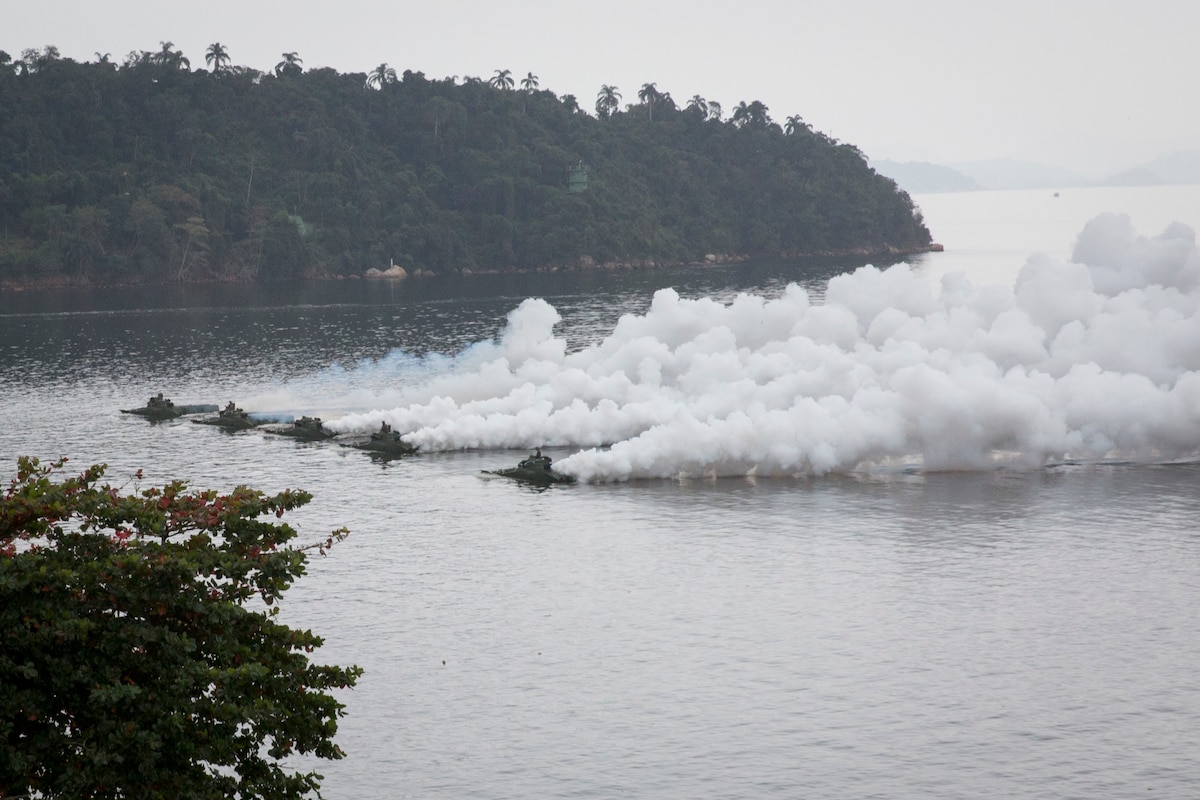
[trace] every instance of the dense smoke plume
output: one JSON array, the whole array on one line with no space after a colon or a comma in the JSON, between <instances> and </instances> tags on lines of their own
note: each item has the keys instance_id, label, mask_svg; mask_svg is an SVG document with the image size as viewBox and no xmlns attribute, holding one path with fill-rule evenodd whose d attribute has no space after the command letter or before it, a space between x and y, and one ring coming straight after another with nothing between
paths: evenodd
<instances>
[{"instance_id":1,"label":"dense smoke plume","mask_svg":"<svg viewBox=\"0 0 1200 800\"><path fill-rule=\"evenodd\" d=\"M398 407L333 420L336 431L369 430L386 420L424 450L566 446L583 449L556 462L556 467L584 481L689 475L785 475L896 468L985 469L1001 464L1032 466L1068 459L1166 460L1195 457L1200 449L1200 259L1193 230L1177 223L1155 238L1138 237L1126 216L1103 215L1086 224L1069 263L1038 255L1029 258L1012 287L973 284L960 274L949 274L937 287L904 264L883 271L869 266L831 280L821 305L795 285L773 300L745 294L728 303L682 299L674 290L659 290L645 314L624 316L601 342L572 353L553 332L560 316L545 300L528 299L511 312L499 339L424 365L425 380L402 392Z\"/></svg>"}]
</instances>

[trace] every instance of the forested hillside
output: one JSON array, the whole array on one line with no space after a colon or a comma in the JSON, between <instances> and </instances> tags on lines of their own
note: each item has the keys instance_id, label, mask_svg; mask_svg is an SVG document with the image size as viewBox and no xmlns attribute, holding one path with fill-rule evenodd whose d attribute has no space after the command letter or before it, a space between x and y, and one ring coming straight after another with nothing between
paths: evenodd
<instances>
[{"instance_id":1,"label":"forested hillside","mask_svg":"<svg viewBox=\"0 0 1200 800\"><path fill-rule=\"evenodd\" d=\"M777 125L760 102L741 103L726 120L717 106L696 97L682 107L652 83L626 93L606 85L584 109L576 98L541 89L532 73L520 81L503 69L488 79L434 79L382 65L368 75L304 69L301 57L289 52L271 74L235 66L221 44L211 46L200 69L169 43L157 51L132 53L119 65L105 56L87 64L61 58L53 47L0 58L0 282L136 282L272 279L361 273L393 263L430 272L523 269L635 260L690 262L708 254L789 255L844 251L918 251L931 239L909 197L868 167L861 152L811 129L796 115Z\"/></svg>"}]
</instances>

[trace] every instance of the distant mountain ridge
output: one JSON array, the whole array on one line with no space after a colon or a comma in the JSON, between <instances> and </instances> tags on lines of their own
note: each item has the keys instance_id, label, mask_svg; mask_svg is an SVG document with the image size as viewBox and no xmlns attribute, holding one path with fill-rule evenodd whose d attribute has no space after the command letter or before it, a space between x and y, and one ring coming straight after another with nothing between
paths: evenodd
<instances>
[{"instance_id":1,"label":"distant mountain ridge","mask_svg":"<svg viewBox=\"0 0 1200 800\"><path fill-rule=\"evenodd\" d=\"M1200 184L1200 149L1190 151L1180 151L1160 156L1134 169L1143 169L1164 184Z\"/></svg>"},{"instance_id":2,"label":"distant mountain ridge","mask_svg":"<svg viewBox=\"0 0 1200 800\"><path fill-rule=\"evenodd\" d=\"M970 177L950 167L926 162L908 162L904 163L883 160L869 162L871 166L879 173L893 179L903 190L913 193L974 191L984 188Z\"/></svg>"},{"instance_id":3,"label":"distant mountain ridge","mask_svg":"<svg viewBox=\"0 0 1200 800\"><path fill-rule=\"evenodd\" d=\"M953 168L971 177L982 187L999 190L1073 187L1085 185L1089 182L1087 178L1069 170L1056 166L1005 158L954 164Z\"/></svg>"},{"instance_id":4,"label":"distant mountain ridge","mask_svg":"<svg viewBox=\"0 0 1200 800\"><path fill-rule=\"evenodd\" d=\"M1012 159L998 159L942 165L924 162L871 161L871 165L877 172L894 180L903 189L911 193L1023 189L1053 189L1092 186L1142 186L1184 184L1200 184L1200 150L1167 153L1150 161L1098 179L1090 178L1060 167Z\"/></svg>"}]
</instances>

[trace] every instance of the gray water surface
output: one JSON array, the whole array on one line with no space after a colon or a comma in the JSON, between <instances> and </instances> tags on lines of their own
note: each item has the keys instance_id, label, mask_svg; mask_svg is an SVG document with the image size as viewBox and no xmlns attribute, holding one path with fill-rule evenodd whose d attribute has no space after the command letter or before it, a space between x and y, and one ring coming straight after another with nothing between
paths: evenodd
<instances>
[{"instance_id":1,"label":"gray water surface","mask_svg":"<svg viewBox=\"0 0 1200 800\"><path fill-rule=\"evenodd\" d=\"M76 465L105 461L117 485L143 467L147 484L181 477L200 487L305 488L316 500L294 517L304 540L345 524L353 533L284 598L285 618L327 637L317 659L365 667L337 736L348 758L319 765L328 798L794 798L1193 797L1200 774L1200 610L1200 466L1196 464L1063 466L1031 471L639 482L530 489L479 474L518 460L517 451L436 453L384 464L337 445L298 443L254 431L231 435L183 420L156 425L119 413L160 389L179 402L223 402L250 396L298 397L290 411L320 410L323 387L352 385L375 391L415 369L410 361L493 338L523 296L546 296L564 316L564 334L574 347L601 337L621 314L643 310L654 288L690 280L695 292L729 296L748 285L770 294L792 280L824 281L779 267L749 274L746 285L715 272L501 278L460 299L434 285L325 284L254 296L213 289L140 296L117 292L5 295L0 312L0 473L7 481L18 455L71 456Z\"/></svg>"}]
</instances>

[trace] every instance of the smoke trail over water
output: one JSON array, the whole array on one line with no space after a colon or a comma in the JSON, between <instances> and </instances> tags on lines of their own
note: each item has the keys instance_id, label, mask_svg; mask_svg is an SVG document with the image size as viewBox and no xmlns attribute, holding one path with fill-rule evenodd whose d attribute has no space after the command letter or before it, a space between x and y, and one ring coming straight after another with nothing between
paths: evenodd
<instances>
[{"instance_id":1,"label":"smoke trail over water","mask_svg":"<svg viewBox=\"0 0 1200 800\"><path fill-rule=\"evenodd\" d=\"M822 305L794 285L773 300L745 294L728 303L682 299L674 290L659 290L645 314L624 316L601 342L572 353L553 332L560 316L545 300L527 299L511 312L501 337L439 363L444 369L398 394L395 409L346 416L330 425L337 430L367 430L386 420L424 450L560 445L586 448L557 462L556 468L587 481L689 475L790 475L914 465L929 469L986 469L1001 463L1036 466L1058 459L1164 460L1195 457L1200 450L1200 257L1192 229L1177 223L1155 238L1138 237L1126 216L1102 215L1084 227L1070 264L1038 255L1029 259L1012 287L974 285L961 275L947 275L938 288L903 264L883 271L868 266L830 280Z\"/></svg>"}]
</instances>

